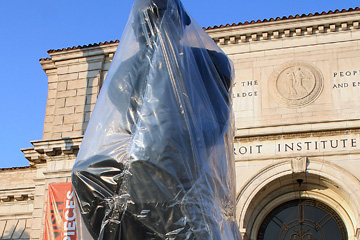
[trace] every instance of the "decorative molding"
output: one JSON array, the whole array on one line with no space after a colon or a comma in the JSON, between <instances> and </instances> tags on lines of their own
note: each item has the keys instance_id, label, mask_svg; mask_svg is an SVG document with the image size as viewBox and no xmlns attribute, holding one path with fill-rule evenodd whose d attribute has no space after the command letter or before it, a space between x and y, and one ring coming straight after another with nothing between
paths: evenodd
<instances>
[{"instance_id":1,"label":"decorative molding","mask_svg":"<svg viewBox=\"0 0 360 240\"><path fill-rule=\"evenodd\" d=\"M297 37L335 32L357 30L360 28L359 17L359 9L348 11L338 11L315 15L310 14L307 16L292 17L283 19L277 18L276 21L264 21L250 22L256 24L232 25L228 25L217 28L203 28L218 45L233 45L252 42L276 40L292 37ZM109 56L109 62L114 54L119 43L119 40L101 43L70 47L54 50L48 50L49 58L43 58L39 60L44 70L54 69L54 62L59 61L79 58L104 54ZM317 22L322 22L322 25L317 24Z\"/></svg>"},{"instance_id":2,"label":"decorative molding","mask_svg":"<svg viewBox=\"0 0 360 240\"><path fill-rule=\"evenodd\" d=\"M291 159L291 165L292 173L294 174L305 173L307 169L307 165L308 161L306 157L296 157Z\"/></svg>"},{"instance_id":3,"label":"decorative molding","mask_svg":"<svg viewBox=\"0 0 360 240\"><path fill-rule=\"evenodd\" d=\"M248 142L257 141L274 140L283 139L304 138L314 137L329 136L339 135L356 134L360 134L360 128L355 128L353 129L334 130L324 131L308 131L296 133L280 134L274 134L254 136L238 136L238 134L235 138L235 142Z\"/></svg>"},{"instance_id":4,"label":"decorative molding","mask_svg":"<svg viewBox=\"0 0 360 240\"><path fill-rule=\"evenodd\" d=\"M28 148L20 150L24 153L26 159L29 160L30 165L40 164L45 162L51 158L51 157L68 155L76 157L80 147L82 140L82 135L81 137L77 137L57 139L46 140L34 141L31 142L34 148Z\"/></svg>"},{"instance_id":5,"label":"decorative molding","mask_svg":"<svg viewBox=\"0 0 360 240\"><path fill-rule=\"evenodd\" d=\"M296 179L292 173L290 166L290 160L286 160L265 167L261 170L256 172L243 186L237 193L236 202L238 207L236 216L240 224L240 229L245 229L252 240L256 238L252 235L257 232L258 227L263 218L258 216L260 212L292 199L294 196L294 190L289 183L296 184ZM312 159L307 170L308 174L307 181L307 186L322 186L331 191L326 194L323 193L322 188L315 187L315 188L306 189L306 194L311 194L315 199L322 200L332 208L340 210L341 216L345 216L344 220L347 227L350 226L356 226L360 210L359 199L359 191L357 191L360 185L359 179L351 173L343 168L330 162L316 159ZM268 188L271 184L276 182L283 187L279 187L274 191L275 188ZM347 204L340 205L342 200L346 198ZM290 186L287 190L283 191L286 186ZM273 196L268 195L271 190ZM317 176L323 176L320 180ZM309 177L314 175L314 179ZM255 204L257 209L253 208ZM245 217L251 215L251 218Z\"/></svg>"},{"instance_id":6,"label":"decorative molding","mask_svg":"<svg viewBox=\"0 0 360 240\"><path fill-rule=\"evenodd\" d=\"M6 203L13 202L23 202L27 201L34 200L35 191L35 187L29 187L31 188L18 189L14 189L8 190L10 189L1 190L0 193L0 202Z\"/></svg>"},{"instance_id":7,"label":"decorative molding","mask_svg":"<svg viewBox=\"0 0 360 240\"><path fill-rule=\"evenodd\" d=\"M59 170L50 170L46 171L43 173L45 176L49 175L52 179L53 177L53 175L58 174L64 174L70 176L72 171L72 169L63 169Z\"/></svg>"},{"instance_id":8,"label":"decorative molding","mask_svg":"<svg viewBox=\"0 0 360 240\"><path fill-rule=\"evenodd\" d=\"M40 64L41 64L43 69L49 76L52 72L57 73L57 68L60 64L69 65L76 65L73 63L69 63L68 61L78 60L81 59L85 59L82 61L88 63L92 61L96 62L97 61L103 61L105 60L93 58L99 56L107 61L111 62L113 58L119 43L117 42L113 42L106 45L96 46L83 47L66 49L62 50L53 50L53 52L48 52L50 58L43 58L39 60ZM88 60L91 59L91 61ZM79 64L79 62L76 63Z\"/></svg>"},{"instance_id":9,"label":"decorative molding","mask_svg":"<svg viewBox=\"0 0 360 240\"><path fill-rule=\"evenodd\" d=\"M279 103L288 107L299 107L307 105L311 103L317 99L321 93L323 88L323 77L319 69L315 66L308 62L300 61L290 61L283 64L274 70L270 77L269 82L269 92L275 100Z\"/></svg>"},{"instance_id":10,"label":"decorative molding","mask_svg":"<svg viewBox=\"0 0 360 240\"><path fill-rule=\"evenodd\" d=\"M230 27L223 29L218 29L218 32L212 31L208 31L208 33L218 45L230 45L253 42L256 41L266 41L278 39L282 39L294 37L298 37L310 35L324 34L342 31L348 31L355 30L359 29L359 20L353 20L349 22L343 22L341 21L329 24L323 25L306 25L298 27L303 20L298 18L298 22L291 27L277 29L273 28L269 29L268 31L254 32L241 33L242 29L238 27L234 30L230 31L229 29ZM242 34L231 35L235 32ZM212 36L216 33L218 36ZM253 30L256 30L255 26ZM262 36L259 39L258 36Z\"/></svg>"}]
</instances>

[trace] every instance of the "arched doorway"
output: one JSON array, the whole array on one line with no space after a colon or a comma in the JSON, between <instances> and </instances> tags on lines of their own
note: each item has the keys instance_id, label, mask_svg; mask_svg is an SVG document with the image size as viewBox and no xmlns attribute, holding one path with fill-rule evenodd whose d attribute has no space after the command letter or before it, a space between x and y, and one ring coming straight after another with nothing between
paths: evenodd
<instances>
[{"instance_id":1,"label":"arched doorway","mask_svg":"<svg viewBox=\"0 0 360 240\"><path fill-rule=\"evenodd\" d=\"M348 239L346 227L339 215L329 206L321 202L314 199L300 199L286 202L278 206L267 215L262 223L258 233L258 240L307 240L346 240Z\"/></svg>"},{"instance_id":2,"label":"arched doorway","mask_svg":"<svg viewBox=\"0 0 360 240\"><path fill-rule=\"evenodd\" d=\"M360 201L360 181L351 174L340 167L330 163L311 159L305 173L293 173L290 167L291 161L283 161L263 169L247 182L238 194L237 201L237 217L239 220L239 226L244 240L249 240L258 239L258 235L266 217L276 208L291 201L299 202L299 197L304 200L312 199L317 202L325 204L329 208L334 210L345 225L347 238L344 239L352 240L359 239L360 231L359 225ZM300 190L298 180L303 179L303 182ZM320 209L325 208L322 204ZM320 206L319 204L314 206Z\"/></svg>"}]
</instances>

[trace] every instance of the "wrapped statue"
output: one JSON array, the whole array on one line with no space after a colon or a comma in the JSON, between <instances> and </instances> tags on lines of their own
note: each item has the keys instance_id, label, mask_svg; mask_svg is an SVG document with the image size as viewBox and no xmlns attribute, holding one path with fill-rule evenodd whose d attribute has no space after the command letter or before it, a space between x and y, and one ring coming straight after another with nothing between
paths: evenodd
<instances>
[{"instance_id":1,"label":"wrapped statue","mask_svg":"<svg viewBox=\"0 0 360 240\"><path fill-rule=\"evenodd\" d=\"M233 149L233 120L231 102L231 91L233 76L233 66L229 59L195 21L187 13L179 0L135 0L129 20L106 78L85 134L72 174L72 181L78 210L77 225L79 239L124 240L153 240L170 239L223 240L241 239L235 220L235 177Z\"/></svg>"}]
</instances>

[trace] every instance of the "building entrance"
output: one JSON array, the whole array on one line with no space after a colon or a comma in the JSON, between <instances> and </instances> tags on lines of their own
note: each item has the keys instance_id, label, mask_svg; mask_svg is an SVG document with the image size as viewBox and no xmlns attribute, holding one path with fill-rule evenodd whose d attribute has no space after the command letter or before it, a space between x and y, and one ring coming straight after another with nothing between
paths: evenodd
<instances>
[{"instance_id":1,"label":"building entrance","mask_svg":"<svg viewBox=\"0 0 360 240\"><path fill-rule=\"evenodd\" d=\"M259 240L274 240L276 239L283 240L347 240L348 239L346 227L339 215L331 208L325 204L314 199L299 199L286 202L277 207L268 214L262 223L257 238Z\"/></svg>"}]
</instances>

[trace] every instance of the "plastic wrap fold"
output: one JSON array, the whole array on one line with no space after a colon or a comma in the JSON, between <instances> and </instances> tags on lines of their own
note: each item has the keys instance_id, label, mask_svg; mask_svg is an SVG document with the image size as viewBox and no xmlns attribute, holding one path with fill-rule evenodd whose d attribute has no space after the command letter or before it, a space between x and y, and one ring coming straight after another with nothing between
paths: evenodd
<instances>
[{"instance_id":1,"label":"plastic wrap fold","mask_svg":"<svg viewBox=\"0 0 360 240\"><path fill-rule=\"evenodd\" d=\"M233 64L196 22L185 11L179 0L137 0L134 4L126 27L99 96L86 131L79 154L73 169L72 180L76 198L79 217L77 225L79 239L122 239L126 240L169 239L226 240L241 239L235 220L235 187L233 145L233 120L230 94L233 76Z\"/></svg>"}]
</instances>

